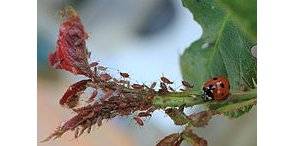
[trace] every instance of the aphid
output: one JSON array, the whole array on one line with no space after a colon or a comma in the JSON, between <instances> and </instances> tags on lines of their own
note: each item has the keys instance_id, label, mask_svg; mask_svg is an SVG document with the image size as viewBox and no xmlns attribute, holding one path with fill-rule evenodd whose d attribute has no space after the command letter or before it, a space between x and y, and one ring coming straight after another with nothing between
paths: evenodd
<instances>
[{"instance_id":1,"label":"aphid","mask_svg":"<svg viewBox=\"0 0 294 146\"><path fill-rule=\"evenodd\" d=\"M97 90L94 90L89 98L87 102L91 102L94 101L95 97L97 96L98 92Z\"/></svg>"},{"instance_id":2,"label":"aphid","mask_svg":"<svg viewBox=\"0 0 294 146\"><path fill-rule=\"evenodd\" d=\"M94 70L94 75L97 75L97 67L95 65Z\"/></svg>"},{"instance_id":3,"label":"aphid","mask_svg":"<svg viewBox=\"0 0 294 146\"><path fill-rule=\"evenodd\" d=\"M130 85L130 81L123 80L119 80L118 82L124 84L122 85L126 85L129 89Z\"/></svg>"},{"instance_id":4,"label":"aphid","mask_svg":"<svg viewBox=\"0 0 294 146\"><path fill-rule=\"evenodd\" d=\"M91 124L92 126L97 123L97 118L96 116L93 120L92 118Z\"/></svg>"},{"instance_id":5,"label":"aphid","mask_svg":"<svg viewBox=\"0 0 294 146\"><path fill-rule=\"evenodd\" d=\"M161 77L161 81L167 84L173 84L173 82L172 82L168 79L165 77Z\"/></svg>"},{"instance_id":6,"label":"aphid","mask_svg":"<svg viewBox=\"0 0 294 146\"><path fill-rule=\"evenodd\" d=\"M87 133L90 133L92 128L91 123L89 124L91 125L88 125Z\"/></svg>"},{"instance_id":7,"label":"aphid","mask_svg":"<svg viewBox=\"0 0 294 146\"><path fill-rule=\"evenodd\" d=\"M124 78L128 78L129 76L129 74L128 73L124 73L120 72L120 75Z\"/></svg>"},{"instance_id":8,"label":"aphid","mask_svg":"<svg viewBox=\"0 0 294 146\"><path fill-rule=\"evenodd\" d=\"M100 116L98 117L97 118L97 125L99 128L102 124L102 120L104 119Z\"/></svg>"},{"instance_id":9,"label":"aphid","mask_svg":"<svg viewBox=\"0 0 294 146\"><path fill-rule=\"evenodd\" d=\"M183 113L184 111L184 107L185 109L186 104L181 105L178 109L179 111Z\"/></svg>"},{"instance_id":10,"label":"aphid","mask_svg":"<svg viewBox=\"0 0 294 146\"><path fill-rule=\"evenodd\" d=\"M168 91L167 86L164 84L166 83L160 82L160 86L162 90L167 91Z\"/></svg>"},{"instance_id":11,"label":"aphid","mask_svg":"<svg viewBox=\"0 0 294 146\"><path fill-rule=\"evenodd\" d=\"M87 116L91 113L87 111L83 112L81 112L77 115L73 117L69 120L64 123L61 128L62 129L65 131L72 129L73 129L79 125L81 123L85 121L85 118L83 118Z\"/></svg>"},{"instance_id":12,"label":"aphid","mask_svg":"<svg viewBox=\"0 0 294 146\"><path fill-rule=\"evenodd\" d=\"M150 87L152 89L154 89L157 83L158 82L153 82Z\"/></svg>"},{"instance_id":13,"label":"aphid","mask_svg":"<svg viewBox=\"0 0 294 146\"><path fill-rule=\"evenodd\" d=\"M92 105L89 104L89 105L81 107L71 109L75 112L78 113L82 112L89 111L92 109Z\"/></svg>"},{"instance_id":14,"label":"aphid","mask_svg":"<svg viewBox=\"0 0 294 146\"><path fill-rule=\"evenodd\" d=\"M140 112L139 114L138 112L138 117L147 117L152 115L148 112Z\"/></svg>"},{"instance_id":15,"label":"aphid","mask_svg":"<svg viewBox=\"0 0 294 146\"><path fill-rule=\"evenodd\" d=\"M153 106L149 108L146 112L150 113L156 110L157 109Z\"/></svg>"},{"instance_id":16,"label":"aphid","mask_svg":"<svg viewBox=\"0 0 294 146\"><path fill-rule=\"evenodd\" d=\"M94 105L93 111L96 112L100 112L102 108L101 105L102 104L97 104L95 105L95 103L99 103L97 102L94 103L95 107Z\"/></svg>"},{"instance_id":17,"label":"aphid","mask_svg":"<svg viewBox=\"0 0 294 146\"><path fill-rule=\"evenodd\" d=\"M112 96L108 98L108 101L118 101L116 100L120 97L118 96Z\"/></svg>"},{"instance_id":18,"label":"aphid","mask_svg":"<svg viewBox=\"0 0 294 146\"><path fill-rule=\"evenodd\" d=\"M239 86L239 90L242 91L248 91L248 87L244 84L240 84Z\"/></svg>"},{"instance_id":19,"label":"aphid","mask_svg":"<svg viewBox=\"0 0 294 146\"><path fill-rule=\"evenodd\" d=\"M107 67L102 66L98 66L98 70L103 71L107 70Z\"/></svg>"},{"instance_id":20,"label":"aphid","mask_svg":"<svg viewBox=\"0 0 294 146\"><path fill-rule=\"evenodd\" d=\"M119 107L123 109L123 108L127 107L128 104L124 102L120 102L122 103L119 103Z\"/></svg>"},{"instance_id":21,"label":"aphid","mask_svg":"<svg viewBox=\"0 0 294 146\"><path fill-rule=\"evenodd\" d=\"M110 90L106 91L102 97L100 99L101 101L108 100L108 98L112 96L114 91L113 90Z\"/></svg>"},{"instance_id":22,"label":"aphid","mask_svg":"<svg viewBox=\"0 0 294 146\"><path fill-rule=\"evenodd\" d=\"M118 115L115 113L112 114L110 114L108 118L111 119L115 117L116 116Z\"/></svg>"},{"instance_id":23,"label":"aphid","mask_svg":"<svg viewBox=\"0 0 294 146\"><path fill-rule=\"evenodd\" d=\"M74 137L77 138L79 134L79 127L76 127Z\"/></svg>"},{"instance_id":24,"label":"aphid","mask_svg":"<svg viewBox=\"0 0 294 146\"><path fill-rule=\"evenodd\" d=\"M188 88L193 88L194 86L195 85L188 83L190 82L184 81L182 81L183 86L187 87Z\"/></svg>"},{"instance_id":25,"label":"aphid","mask_svg":"<svg viewBox=\"0 0 294 146\"><path fill-rule=\"evenodd\" d=\"M113 78L113 81L117 83L119 82L119 80L115 78Z\"/></svg>"},{"instance_id":26,"label":"aphid","mask_svg":"<svg viewBox=\"0 0 294 146\"><path fill-rule=\"evenodd\" d=\"M91 56L91 52L87 50L87 54L88 60Z\"/></svg>"},{"instance_id":27,"label":"aphid","mask_svg":"<svg viewBox=\"0 0 294 146\"><path fill-rule=\"evenodd\" d=\"M131 111L127 108L123 110L119 110L119 114L123 116L126 115L124 116L129 115L130 112Z\"/></svg>"},{"instance_id":28,"label":"aphid","mask_svg":"<svg viewBox=\"0 0 294 146\"><path fill-rule=\"evenodd\" d=\"M93 67L94 67L98 65L98 62L93 62L88 66Z\"/></svg>"},{"instance_id":29,"label":"aphid","mask_svg":"<svg viewBox=\"0 0 294 146\"><path fill-rule=\"evenodd\" d=\"M82 125L82 128L79 134L78 133L78 137L82 135L87 128L87 125Z\"/></svg>"},{"instance_id":30,"label":"aphid","mask_svg":"<svg viewBox=\"0 0 294 146\"><path fill-rule=\"evenodd\" d=\"M143 126L144 124L142 120L143 119L141 119L138 117L134 117L133 119L135 120L138 125Z\"/></svg>"},{"instance_id":31,"label":"aphid","mask_svg":"<svg viewBox=\"0 0 294 146\"><path fill-rule=\"evenodd\" d=\"M230 89L230 85L228 80L223 76L219 76L211 79L204 83L203 88L203 96L204 100L226 100L229 95Z\"/></svg>"},{"instance_id":32,"label":"aphid","mask_svg":"<svg viewBox=\"0 0 294 146\"><path fill-rule=\"evenodd\" d=\"M113 78L108 74L106 73L102 73L104 74L100 74L100 76L99 76L102 81L108 81Z\"/></svg>"},{"instance_id":33,"label":"aphid","mask_svg":"<svg viewBox=\"0 0 294 146\"><path fill-rule=\"evenodd\" d=\"M145 96L146 99L150 100L154 98L155 96L156 95L153 94Z\"/></svg>"},{"instance_id":34,"label":"aphid","mask_svg":"<svg viewBox=\"0 0 294 146\"><path fill-rule=\"evenodd\" d=\"M170 86L167 87L173 92L175 92L175 90Z\"/></svg>"},{"instance_id":35,"label":"aphid","mask_svg":"<svg viewBox=\"0 0 294 146\"><path fill-rule=\"evenodd\" d=\"M145 87L143 85L137 84L132 84L131 87L135 89L143 89Z\"/></svg>"}]
</instances>

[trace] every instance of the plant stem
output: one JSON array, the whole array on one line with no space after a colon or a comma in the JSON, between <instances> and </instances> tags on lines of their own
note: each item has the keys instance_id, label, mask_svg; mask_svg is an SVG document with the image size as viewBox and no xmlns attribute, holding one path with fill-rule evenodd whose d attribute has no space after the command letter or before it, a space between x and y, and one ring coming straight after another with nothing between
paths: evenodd
<instances>
[{"instance_id":1,"label":"plant stem","mask_svg":"<svg viewBox=\"0 0 294 146\"><path fill-rule=\"evenodd\" d=\"M256 89L249 89L251 90L239 92L241 91L236 92L232 92L230 97L226 100L222 101L211 101L207 102L203 101L201 93L192 91L179 92L175 92L163 95L157 95L153 100L153 105L159 108L174 107L179 107L183 105L185 105L185 107L189 107L197 105L206 105L211 109L216 110L220 112L224 112L229 111L248 105L252 105L256 104Z\"/></svg>"}]
</instances>

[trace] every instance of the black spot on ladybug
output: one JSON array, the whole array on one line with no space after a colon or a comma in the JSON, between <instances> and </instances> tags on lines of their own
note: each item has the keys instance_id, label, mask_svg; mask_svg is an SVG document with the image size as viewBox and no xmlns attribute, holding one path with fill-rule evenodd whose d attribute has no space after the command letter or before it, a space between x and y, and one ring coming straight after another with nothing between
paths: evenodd
<instances>
[{"instance_id":1,"label":"black spot on ladybug","mask_svg":"<svg viewBox=\"0 0 294 146\"><path fill-rule=\"evenodd\" d=\"M212 89L213 85L211 84L210 83L209 88Z\"/></svg>"},{"instance_id":2,"label":"black spot on ladybug","mask_svg":"<svg viewBox=\"0 0 294 146\"><path fill-rule=\"evenodd\" d=\"M224 93L221 93L221 96L224 96Z\"/></svg>"},{"instance_id":3,"label":"black spot on ladybug","mask_svg":"<svg viewBox=\"0 0 294 146\"><path fill-rule=\"evenodd\" d=\"M223 88L224 88L224 84L222 83L219 85Z\"/></svg>"},{"instance_id":4,"label":"black spot on ladybug","mask_svg":"<svg viewBox=\"0 0 294 146\"><path fill-rule=\"evenodd\" d=\"M217 80L219 78L215 77L214 76L213 80Z\"/></svg>"}]
</instances>

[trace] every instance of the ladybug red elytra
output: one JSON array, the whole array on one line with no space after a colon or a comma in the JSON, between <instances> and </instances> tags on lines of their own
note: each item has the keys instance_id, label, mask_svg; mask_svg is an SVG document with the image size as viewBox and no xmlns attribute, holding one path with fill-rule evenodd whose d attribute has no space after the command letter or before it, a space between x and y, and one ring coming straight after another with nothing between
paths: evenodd
<instances>
[{"instance_id":1,"label":"ladybug red elytra","mask_svg":"<svg viewBox=\"0 0 294 146\"><path fill-rule=\"evenodd\" d=\"M218 76L216 77L212 77L214 78L210 79L204 83L203 88L203 96L204 100L223 100L227 99L230 93L230 86L229 82L227 78L223 76Z\"/></svg>"}]
</instances>

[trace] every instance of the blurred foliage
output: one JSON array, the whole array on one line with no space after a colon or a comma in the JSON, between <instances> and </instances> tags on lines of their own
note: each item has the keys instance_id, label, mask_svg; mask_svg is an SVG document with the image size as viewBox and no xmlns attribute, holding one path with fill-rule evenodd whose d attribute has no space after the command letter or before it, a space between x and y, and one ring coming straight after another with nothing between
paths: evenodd
<instances>
[{"instance_id":1,"label":"blurred foliage","mask_svg":"<svg viewBox=\"0 0 294 146\"><path fill-rule=\"evenodd\" d=\"M46 33L39 31L38 30L37 45L37 64L38 78L46 79L51 80L53 79L54 80L58 79L58 76L56 72L57 71L51 70L48 68L48 63L47 58L50 48L52 48L54 47L48 40L44 34Z\"/></svg>"}]
</instances>

